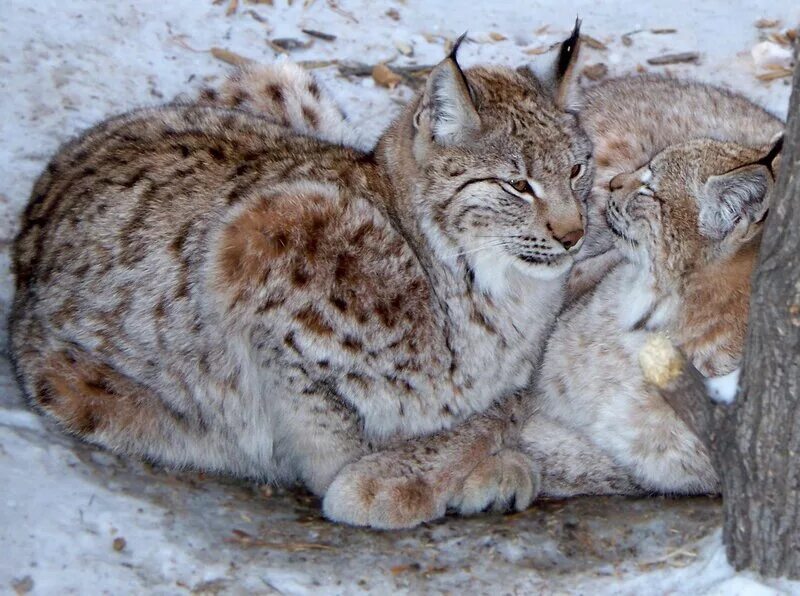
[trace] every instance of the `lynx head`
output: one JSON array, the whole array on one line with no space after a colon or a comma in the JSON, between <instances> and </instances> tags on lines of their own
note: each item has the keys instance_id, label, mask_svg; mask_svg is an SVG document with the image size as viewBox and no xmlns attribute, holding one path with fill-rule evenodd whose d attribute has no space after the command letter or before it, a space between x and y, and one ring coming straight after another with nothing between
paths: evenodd
<instances>
[{"instance_id":1,"label":"lynx head","mask_svg":"<svg viewBox=\"0 0 800 596\"><path fill-rule=\"evenodd\" d=\"M615 176L610 183L611 195L605 217L611 230L617 237L618 245L628 257L647 266L661 285L674 287L688 274L711 263L726 259L759 235L768 210L768 201L780 155L782 140L764 148L751 148L732 143L700 139L668 147L636 172Z\"/></svg>"},{"instance_id":2,"label":"lynx head","mask_svg":"<svg viewBox=\"0 0 800 596\"><path fill-rule=\"evenodd\" d=\"M462 71L456 59L457 45L449 56L434 68L420 97L409 108L406 130L417 189L417 210L422 216L424 232L441 259L460 260L474 272L478 287L489 293L503 292L509 267L534 277L551 279L567 271L583 236L585 200L590 188L593 172L590 141L578 126L576 117L565 109L566 93L578 52L578 27L562 45L550 77L540 78L527 68L477 67Z\"/></svg>"}]
</instances>

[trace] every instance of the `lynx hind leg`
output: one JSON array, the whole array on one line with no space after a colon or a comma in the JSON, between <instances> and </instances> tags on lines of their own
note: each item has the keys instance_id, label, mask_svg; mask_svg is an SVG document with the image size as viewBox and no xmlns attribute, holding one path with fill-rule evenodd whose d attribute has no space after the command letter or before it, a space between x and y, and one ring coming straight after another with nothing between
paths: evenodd
<instances>
[{"instance_id":1,"label":"lynx hind leg","mask_svg":"<svg viewBox=\"0 0 800 596\"><path fill-rule=\"evenodd\" d=\"M347 143L356 137L347 122L345 114L332 97L308 71L290 61L270 65L252 64L241 66L228 77L219 89L205 89L200 94L197 103L244 110L264 117L280 125L285 126L299 133L310 135L337 143Z\"/></svg>"},{"instance_id":2,"label":"lynx hind leg","mask_svg":"<svg viewBox=\"0 0 800 596\"><path fill-rule=\"evenodd\" d=\"M194 437L205 432L205 424L202 418L174 410L150 390L105 364L96 360L78 346L64 345L54 349L45 348L40 352L18 354L18 364L23 358L25 363L18 367L27 394L33 405L55 419L69 433L117 452L137 455L176 466L199 465L193 452ZM213 468L213 462L206 462Z\"/></svg>"}]
</instances>

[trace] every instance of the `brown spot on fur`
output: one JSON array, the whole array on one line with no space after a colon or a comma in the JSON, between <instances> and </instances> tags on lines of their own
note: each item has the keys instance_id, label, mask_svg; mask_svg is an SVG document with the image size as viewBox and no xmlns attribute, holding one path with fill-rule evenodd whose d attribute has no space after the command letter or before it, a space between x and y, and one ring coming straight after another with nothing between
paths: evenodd
<instances>
[{"instance_id":1,"label":"brown spot on fur","mask_svg":"<svg viewBox=\"0 0 800 596\"><path fill-rule=\"evenodd\" d=\"M307 285L311 277L303 264L298 263L293 270L291 280L294 285L300 287Z\"/></svg>"},{"instance_id":2,"label":"brown spot on fur","mask_svg":"<svg viewBox=\"0 0 800 596\"><path fill-rule=\"evenodd\" d=\"M111 368L65 351L52 353L44 362L37 385L37 394L33 397L39 405L63 424L67 430L80 436L88 436L108 428L112 425L128 426L136 420L137 408L134 395L130 393L130 382L126 382Z\"/></svg>"},{"instance_id":3,"label":"brown spot on fur","mask_svg":"<svg viewBox=\"0 0 800 596\"><path fill-rule=\"evenodd\" d=\"M392 514L396 522L403 522L407 519L431 518L435 508L432 490L428 483L418 477L404 481L398 485L393 487L391 501L394 505Z\"/></svg>"},{"instance_id":4,"label":"brown spot on fur","mask_svg":"<svg viewBox=\"0 0 800 596\"><path fill-rule=\"evenodd\" d=\"M347 279L357 260L354 256L349 253L343 252L338 255L334 274L337 280L341 282Z\"/></svg>"},{"instance_id":5,"label":"brown spot on fur","mask_svg":"<svg viewBox=\"0 0 800 596\"><path fill-rule=\"evenodd\" d=\"M314 99L318 101L321 96L321 92L319 87L315 81L309 82L308 88L309 92Z\"/></svg>"},{"instance_id":6,"label":"brown spot on fur","mask_svg":"<svg viewBox=\"0 0 800 596\"><path fill-rule=\"evenodd\" d=\"M314 110L304 105L302 108L302 112L304 120L309 127L314 130L318 129L319 123L319 117Z\"/></svg>"},{"instance_id":7,"label":"brown spot on fur","mask_svg":"<svg viewBox=\"0 0 800 596\"><path fill-rule=\"evenodd\" d=\"M348 308L348 304L345 299L337 296L331 296L329 300L334 307L341 312L346 312Z\"/></svg>"},{"instance_id":8,"label":"brown spot on fur","mask_svg":"<svg viewBox=\"0 0 800 596\"><path fill-rule=\"evenodd\" d=\"M350 351L356 352L363 350L363 345L361 341L351 335L347 335L342 341L341 343L344 348Z\"/></svg>"},{"instance_id":9,"label":"brown spot on fur","mask_svg":"<svg viewBox=\"0 0 800 596\"><path fill-rule=\"evenodd\" d=\"M216 101L218 97L217 91L211 88L206 88L200 91L199 98L200 102L207 102L212 103Z\"/></svg>"},{"instance_id":10,"label":"brown spot on fur","mask_svg":"<svg viewBox=\"0 0 800 596\"><path fill-rule=\"evenodd\" d=\"M188 221L179 228L178 232L171 243L170 248L174 254L180 256L192 226L192 222Z\"/></svg>"},{"instance_id":11,"label":"brown spot on fur","mask_svg":"<svg viewBox=\"0 0 800 596\"><path fill-rule=\"evenodd\" d=\"M284 101L284 97L283 92L281 88L278 84L271 84L266 86L265 93L276 103L281 103Z\"/></svg>"},{"instance_id":12,"label":"brown spot on fur","mask_svg":"<svg viewBox=\"0 0 800 596\"><path fill-rule=\"evenodd\" d=\"M358 490L361 506L367 506L371 505L379 489L379 481L373 478L364 478L359 484Z\"/></svg>"},{"instance_id":13,"label":"brown spot on fur","mask_svg":"<svg viewBox=\"0 0 800 596\"><path fill-rule=\"evenodd\" d=\"M294 331L291 331L285 335L284 340L284 344L291 349L297 353L297 354L302 355L302 352L296 342L295 335Z\"/></svg>"},{"instance_id":14,"label":"brown spot on fur","mask_svg":"<svg viewBox=\"0 0 800 596\"><path fill-rule=\"evenodd\" d=\"M218 146L213 146L208 149L209 154L215 161L224 162L227 158L226 153L222 147Z\"/></svg>"},{"instance_id":15,"label":"brown spot on fur","mask_svg":"<svg viewBox=\"0 0 800 596\"><path fill-rule=\"evenodd\" d=\"M238 90L230 97L229 104L232 107L238 107L242 104L251 99L250 95L244 91Z\"/></svg>"},{"instance_id":16,"label":"brown spot on fur","mask_svg":"<svg viewBox=\"0 0 800 596\"><path fill-rule=\"evenodd\" d=\"M317 272L312 263L325 239L324 229L338 214L336 205L327 197L315 194L299 196L290 194L264 197L243 212L222 231L217 261L219 275L218 285L224 293L235 293L241 285L250 291L266 280L264 273L267 268L285 271L294 285L300 287L306 285ZM290 254L293 258L288 267L280 268Z\"/></svg>"},{"instance_id":17,"label":"brown spot on fur","mask_svg":"<svg viewBox=\"0 0 800 596\"><path fill-rule=\"evenodd\" d=\"M314 307L309 306L295 314L295 319L312 332L318 335L325 336L330 336L333 332L333 328Z\"/></svg>"}]
</instances>

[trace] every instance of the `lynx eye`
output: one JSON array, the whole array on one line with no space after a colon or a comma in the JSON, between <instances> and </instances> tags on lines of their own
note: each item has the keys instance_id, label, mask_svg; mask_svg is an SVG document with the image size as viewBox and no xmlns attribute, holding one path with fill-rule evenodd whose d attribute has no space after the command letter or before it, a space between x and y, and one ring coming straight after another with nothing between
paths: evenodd
<instances>
[{"instance_id":1,"label":"lynx eye","mask_svg":"<svg viewBox=\"0 0 800 596\"><path fill-rule=\"evenodd\" d=\"M520 193L524 193L533 194L532 190L527 180L521 179L517 179L509 181L509 185L513 188Z\"/></svg>"},{"instance_id":2,"label":"lynx eye","mask_svg":"<svg viewBox=\"0 0 800 596\"><path fill-rule=\"evenodd\" d=\"M571 180L575 180L582 176L585 167L581 164L574 164L571 170L570 176Z\"/></svg>"}]
</instances>

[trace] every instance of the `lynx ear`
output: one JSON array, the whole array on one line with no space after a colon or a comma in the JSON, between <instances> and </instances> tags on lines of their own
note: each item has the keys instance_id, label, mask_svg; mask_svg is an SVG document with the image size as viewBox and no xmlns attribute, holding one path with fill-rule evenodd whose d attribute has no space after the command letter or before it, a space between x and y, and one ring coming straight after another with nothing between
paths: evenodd
<instances>
[{"instance_id":1,"label":"lynx ear","mask_svg":"<svg viewBox=\"0 0 800 596\"><path fill-rule=\"evenodd\" d=\"M457 61L456 55L459 47L466 35L466 32L456 42L449 56L434 68L428 78L425 91L414 118L414 125L417 132L427 128L434 140L439 144L445 146L454 145L464 142L480 129L481 122L475 104L472 91L466 78Z\"/></svg>"},{"instance_id":2,"label":"lynx ear","mask_svg":"<svg viewBox=\"0 0 800 596\"><path fill-rule=\"evenodd\" d=\"M701 233L716 240L721 240L727 236L737 227L737 235L748 236L747 228L752 224L761 222L768 208L767 198L773 184L770 170L764 165L757 163L737 168L724 174L710 177L703 187L699 226Z\"/></svg>"},{"instance_id":3,"label":"lynx ear","mask_svg":"<svg viewBox=\"0 0 800 596\"><path fill-rule=\"evenodd\" d=\"M581 20L576 18L575 26L570 36L560 44L558 53L554 61L550 56L549 52L527 67L535 76L544 89L549 92L558 106L563 109L569 108L571 91L574 86L576 69L580 48L580 34Z\"/></svg>"}]
</instances>

